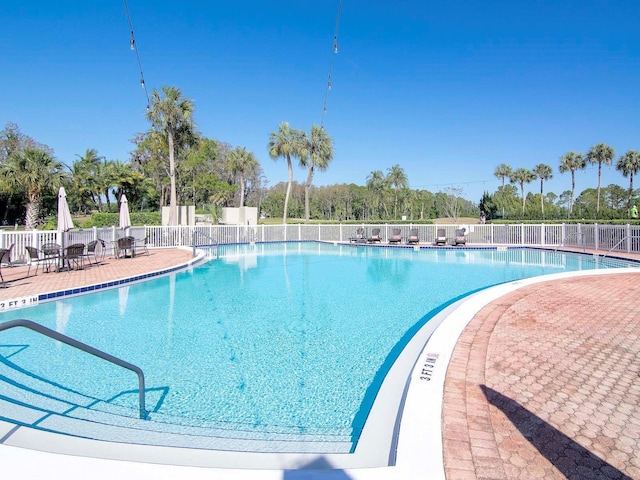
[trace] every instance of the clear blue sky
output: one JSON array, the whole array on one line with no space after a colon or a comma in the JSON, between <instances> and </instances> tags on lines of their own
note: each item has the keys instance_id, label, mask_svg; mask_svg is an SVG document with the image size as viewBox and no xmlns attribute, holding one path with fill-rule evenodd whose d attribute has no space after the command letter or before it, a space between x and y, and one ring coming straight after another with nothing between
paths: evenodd
<instances>
[{"instance_id":1,"label":"clear blue sky","mask_svg":"<svg viewBox=\"0 0 640 480\"><path fill-rule=\"evenodd\" d=\"M267 153L268 136L283 121L307 131L321 120L330 62L333 58L332 87L328 94L324 127L335 142L335 157L328 171L316 174L314 184L355 183L364 185L369 172L401 164L412 187L438 191L448 187L462 187L464 196L476 202L484 190L492 192L501 184L492 174L499 163L532 169L539 162L553 166L555 178L545 184L545 191L561 192L570 188L570 174L558 174L559 157L572 150L584 153L595 143L605 142L616 149L616 157L630 149L640 149L640 1L547 0L531 1L343 1L338 36L339 54L332 54L339 0L205 1L127 0L148 91L173 84L196 104L194 119L203 135L254 151L271 185L287 180L285 161L273 162ZM0 2L0 86L0 129L9 121L16 122L24 133L52 147L60 161L70 164L89 147L109 159L128 160L133 136L150 128L145 116L146 103L135 53L129 49L129 29L123 1L16 0ZM596 168L577 174L577 192L597 185ZM629 184L613 167L605 167L602 184ZM306 174L298 168L293 175L302 183ZM527 186L527 191L539 191L539 181Z\"/></svg>"}]
</instances>

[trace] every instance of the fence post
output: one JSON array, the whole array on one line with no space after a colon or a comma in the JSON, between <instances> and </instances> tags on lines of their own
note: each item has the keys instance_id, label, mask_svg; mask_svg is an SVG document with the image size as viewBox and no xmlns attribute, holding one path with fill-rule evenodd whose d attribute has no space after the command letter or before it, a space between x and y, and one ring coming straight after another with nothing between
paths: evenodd
<instances>
[{"instance_id":1,"label":"fence post","mask_svg":"<svg viewBox=\"0 0 640 480\"><path fill-rule=\"evenodd\" d=\"M598 225L596 222L594 225L594 247L596 251L599 250L599 232Z\"/></svg>"},{"instance_id":2,"label":"fence post","mask_svg":"<svg viewBox=\"0 0 640 480\"><path fill-rule=\"evenodd\" d=\"M318 241L321 241L322 240L321 235L321 224L318 224Z\"/></svg>"},{"instance_id":3,"label":"fence post","mask_svg":"<svg viewBox=\"0 0 640 480\"><path fill-rule=\"evenodd\" d=\"M631 225L629 224L626 225L627 229L626 227L627 249L627 253L629 253L631 252L632 244L632 236Z\"/></svg>"},{"instance_id":4,"label":"fence post","mask_svg":"<svg viewBox=\"0 0 640 480\"><path fill-rule=\"evenodd\" d=\"M521 245L525 245L525 226L523 222L521 225Z\"/></svg>"}]
</instances>

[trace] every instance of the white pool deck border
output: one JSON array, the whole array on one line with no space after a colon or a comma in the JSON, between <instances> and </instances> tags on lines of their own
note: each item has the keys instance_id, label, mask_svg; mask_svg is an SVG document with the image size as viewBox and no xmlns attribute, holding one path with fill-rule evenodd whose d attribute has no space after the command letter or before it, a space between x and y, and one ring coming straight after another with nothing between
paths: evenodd
<instances>
[{"instance_id":1,"label":"white pool deck border","mask_svg":"<svg viewBox=\"0 0 640 480\"><path fill-rule=\"evenodd\" d=\"M294 454L234 452L137 445L90 440L45 432L0 421L0 439L5 439L0 448L0 472L8 478L39 478L73 480L90 477L95 480L111 480L115 478L156 479L207 479L308 480L321 479L386 480L418 478L445 480L442 437L442 408L444 385L448 365L458 338L471 319L488 303L523 286L570 277L600 274L638 273L635 267L560 273L520 280L488 288L457 301L440 312L414 335L387 375L372 408L355 453L351 454Z\"/></svg>"}]
</instances>

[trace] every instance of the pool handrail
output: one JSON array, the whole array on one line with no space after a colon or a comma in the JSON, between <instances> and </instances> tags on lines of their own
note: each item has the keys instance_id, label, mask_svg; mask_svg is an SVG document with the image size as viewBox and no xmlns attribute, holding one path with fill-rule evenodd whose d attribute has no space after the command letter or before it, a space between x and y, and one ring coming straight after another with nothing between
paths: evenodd
<instances>
[{"instance_id":1,"label":"pool handrail","mask_svg":"<svg viewBox=\"0 0 640 480\"><path fill-rule=\"evenodd\" d=\"M216 258L219 258L219 243L215 239L208 235L198 230L193 231L192 239L193 257L197 256L196 255L196 250L198 247L209 246L216 246ZM196 239L197 235L199 235L210 241L212 243L205 245L196 245Z\"/></svg>"},{"instance_id":2,"label":"pool handrail","mask_svg":"<svg viewBox=\"0 0 640 480\"><path fill-rule=\"evenodd\" d=\"M572 232L567 235L557 247L556 245L555 251L558 251L558 249L564 246L566 241L573 236L580 237L582 246L583 248L583 252L586 252L586 247L584 243L584 233L582 232Z\"/></svg>"},{"instance_id":3,"label":"pool handrail","mask_svg":"<svg viewBox=\"0 0 640 480\"><path fill-rule=\"evenodd\" d=\"M139 387L139 401L140 419L147 420L147 414L145 404L145 383L144 374L139 367L84 343L46 327L28 319L17 319L0 323L0 331L2 331L17 327L22 327L27 328L78 349L136 373L138 377Z\"/></svg>"},{"instance_id":4,"label":"pool handrail","mask_svg":"<svg viewBox=\"0 0 640 480\"><path fill-rule=\"evenodd\" d=\"M626 240L631 239L640 239L640 235L626 235L606 252L601 258L603 259L606 257L615 249Z\"/></svg>"}]
</instances>

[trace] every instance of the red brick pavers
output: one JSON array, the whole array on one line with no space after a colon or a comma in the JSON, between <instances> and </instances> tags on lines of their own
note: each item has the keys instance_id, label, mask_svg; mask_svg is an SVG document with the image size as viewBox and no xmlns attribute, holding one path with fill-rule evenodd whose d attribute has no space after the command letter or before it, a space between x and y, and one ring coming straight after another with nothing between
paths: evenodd
<instances>
[{"instance_id":1,"label":"red brick pavers","mask_svg":"<svg viewBox=\"0 0 640 480\"><path fill-rule=\"evenodd\" d=\"M447 480L486 479L640 479L640 273L586 276L546 282L521 288L485 306L470 322L456 345L446 378L443 417L444 460Z\"/></svg>"},{"instance_id":2,"label":"red brick pavers","mask_svg":"<svg viewBox=\"0 0 640 480\"><path fill-rule=\"evenodd\" d=\"M173 267L189 262L192 258L192 251L188 249L170 248L162 249L149 249L149 255L138 255L133 258L124 258L118 259L108 256L97 266L88 266L81 270L77 270L45 273L41 265L36 276L34 273L37 267L33 265L29 276L27 276L28 266L10 267L2 266L2 274L5 280L6 288L0 288L0 300L13 299L22 297L74 288L126 278Z\"/></svg>"}]
</instances>

